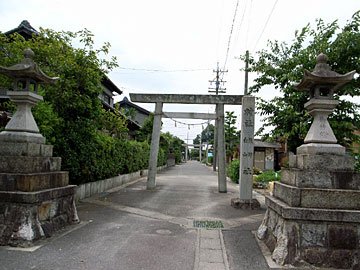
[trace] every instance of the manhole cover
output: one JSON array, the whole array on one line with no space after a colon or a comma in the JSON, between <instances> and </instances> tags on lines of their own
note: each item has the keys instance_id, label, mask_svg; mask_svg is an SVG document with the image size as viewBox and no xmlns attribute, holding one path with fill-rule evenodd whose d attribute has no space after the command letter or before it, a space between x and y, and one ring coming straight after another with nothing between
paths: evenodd
<instances>
[{"instance_id":1,"label":"manhole cover","mask_svg":"<svg viewBox=\"0 0 360 270\"><path fill-rule=\"evenodd\" d=\"M217 220L215 221L211 220L194 220L193 223L193 227L198 228L215 229L225 228L222 222L223 221Z\"/></svg>"},{"instance_id":2,"label":"manhole cover","mask_svg":"<svg viewBox=\"0 0 360 270\"><path fill-rule=\"evenodd\" d=\"M156 231L157 234L166 235L172 234L171 233L171 231L170 230L160 229Z\"/></svg>"}]
</instances>

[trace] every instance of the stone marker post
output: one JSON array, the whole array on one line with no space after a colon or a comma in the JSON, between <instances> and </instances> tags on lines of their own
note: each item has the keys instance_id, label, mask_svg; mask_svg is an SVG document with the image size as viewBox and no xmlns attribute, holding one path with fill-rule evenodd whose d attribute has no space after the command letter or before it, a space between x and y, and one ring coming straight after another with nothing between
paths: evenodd
<instances>
[{"instance_id":1,"label":"stone marker post","mask_svg":"<svg viewBox=\"0 0 360 270\"><path fill-rule=\"evenodd\" d=\"M328 57L322 53L316 57L316 65L313 72L305 70L302 81L295 87L301 91L309 91L310 99L304 106L314 118L312 125L305 139L304 144L297 148L297 154L289 157L289 168L282 168L280 182L275 182L272 196L266 196L267 211L263 221L257 232L258 239L264 242L269 249L275 262L282 265L310 265L318 267L344 269L360 269L360 174L354 172L354 159L350 156L345 154L345 148L337 143L336 139L326 117L331 113L339 101L333 99L336 90L351 80L356 71L342 75L332 71L327 63Z\"/></svg>"},{"instance_id":2,"label":"stone marker post","mask_svg":"<svg viewBox=\"0 0 360 270\"><path fill-rule=\"evenodd\" d=\"M244 96L242 99L242 108L241 127L240 150L240 161L239 178L240 198L233 198L231 201L231 205L236 208L247 209L258 209L260 206L259 202L255 199L252 198L253 172L254 148L254 131L255 109L255 97L251 96Z\"/></svg>"},{"instance_id":3,"label":"stone marker post","mask_svg":"<svg viewBox=\"0 0 360 270\"><path fill-rule=\"evenodd\" d=\"M156 183L155 178L156 180L157 166L159 148L159 144L161 127L161 119L163 103L161 102L157 102L155 106L155 112L153 125L152 136L149 161L149 169L147 181L147 189L153 189L156 187Z\"/></svg>"},{"instance_id":4,"label":"stone marker post","mask_svg":"<svg viewBox=\"0 0 360 270\"><path fill-rule=\"evenodd\" d=\"M32 59L34 54L29 48L23 51L24 58L20 63L8 68L0 67L0 73L13 79L13 90L6 92L17 106L16 113L0 135L0 245L26 246L43 237L49 237L57 230L65 226L79 221L75 207L74 198L76 186L68 184L68 172L61 170L61 158L52 156L53 146L45 144L45 139L40 133L31 111L31 107L36 105L43 98L37 93L39 84L54 84L59 79L46 76Z\"/></svg>"}]
</instances>

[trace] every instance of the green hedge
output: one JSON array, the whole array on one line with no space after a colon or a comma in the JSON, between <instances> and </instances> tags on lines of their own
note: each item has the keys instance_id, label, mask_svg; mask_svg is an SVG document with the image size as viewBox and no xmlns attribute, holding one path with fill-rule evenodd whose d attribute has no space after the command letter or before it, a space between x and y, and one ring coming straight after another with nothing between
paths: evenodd
<instances>
[{"instance_id":1,"label":"green hedge","mask_svg":"<svg viewBox=\"0 0 360 270\"><path fill-rule=\"evenodd\" d=\"M79 133L69 134L65 139L60 139L55 146L55 150L62 152L63 159L62 160L62 169L70 172L69 176L71 184L80 184L104 179L118 175L125 174L148 168L150 145L146 142L140 142L123 139L114 138L100 132L91 135L91 137L86 142L78 141L74 144L72 139L76 139ZM166 157L164 149L159 148L159 153L158 166L166 164Z\"/></svg>"},{"instance_id":2,"label":"green hedge","mask_svg":"<svg viewBox=\"0 0 360 270\"><path fill-rule=\"evenodd\" d=\"M256 182L266 183L274 181L279 181L280 179L280 177L281 171L276 172L274 171L266 171L256 177Z\"/></svg>"}]
</instances>

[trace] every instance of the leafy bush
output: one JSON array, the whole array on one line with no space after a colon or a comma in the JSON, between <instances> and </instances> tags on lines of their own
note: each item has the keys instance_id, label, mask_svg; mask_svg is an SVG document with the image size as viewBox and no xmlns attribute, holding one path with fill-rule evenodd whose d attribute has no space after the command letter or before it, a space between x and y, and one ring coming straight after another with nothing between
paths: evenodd
<instances>
[{"instance_id":1,"label":"leafy bush","mask_svg":"<svg viewBox=\"0 0 360 270\"><path fill-rule=\"evenodd\" d=\"M351 155L354 159L354 168L355 172L360 172L360 156L359 151L360 153L360 148L359 146L356 150L356 148L352 147L350 150Z\"/></svg>"},{"instance_id":2,"label":"leafy bush","mask_svg":"<svg viewBox=\"0 0 360 270\"><path fill-rule=\"evenodd\" d=\"M166 164L167 162L167 155L168 149L164 148L165 147L160 147L159 150L158 157L157 166L162 166Z\"/></svg>"},{"instance_id":3,"label":"leafy bush","mask_svg":"<svg viewBox=\"0 0 360 270\"><path fill-rule=\"evenodd\" d=\"M266 171L256 177L256 182L269 183L267 182L275 181L279 181L280 179L280 171L277 172L273 171Z\"/></svg>"},{"instance_id":4,"label":"leafy bush","mask_svg":"<svg viewBox=\"0 0 360 270\"><path fill-rule=\"evenodd\" d=\"M261 170L255 167L253 169L253 174L255 175L259 175L263 173Z\"/></svg>"},{"instance_id":5,"label":"leafy bush","mask_svg":"<svg viewBox=\"0 0 360 270\"><path fill-rule=\"evenodd\" d=\"M238 159L234 159L230 164L227 170L228 170L228 174L232 182L237 183L239 183L239 178L240 160Z\"/></svg>"},{"instance_id":6,"label":"leafy bush","mask_svg":"<svg viewBox=\"0 0 360 270\"><path fill-rule=\"evenodd\" d=\"M182 161L182 155L181 150L177 150L179 149L175 150L174 149L173 153L175 156L175 160L176 164L180 164Z\"/></svg>"}]
</instances>

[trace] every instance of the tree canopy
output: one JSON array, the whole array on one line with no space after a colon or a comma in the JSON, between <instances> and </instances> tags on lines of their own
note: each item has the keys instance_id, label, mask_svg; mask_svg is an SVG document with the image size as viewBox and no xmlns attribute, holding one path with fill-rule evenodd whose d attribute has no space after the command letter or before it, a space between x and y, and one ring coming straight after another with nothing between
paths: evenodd
<instances>
[{"instance_id":1,"label":"tree canopy","mask_svg":"<svg viewBox=\"0 0 360 270\"><path fill-rule=\"evenodd\" d=\"M280 91L283 96L276 96L270 100L266 100L260 97L257 98L257 105L260 115L264 116L264 124L257 134L262 136L266 139L283 139L288 141L289 150L295 152L296 148L302 144L311 123L312 118L304 108L304 104L308 99L307 94L296 90L293 84L301 81L304 69L313 70L316 64L315 60L317 55L324 52L329 58L328 63L334 71L343 74L353 70L360 72L360 34L359 30L360 24L360 11L357 11L342 29L336 21L327 24L321 19L316 20L316 26L311 28L310 23L295 33L295 37L291 44L278 41L268 41L267 49L257 52L256 56L250 56L248 72L258 72L258 77L254 80L254 84L250 88L250 93L258 93L263 86L271 86ZM338 106L329 117L329 122L339 143L346 146L359 141L359 137L354 133L354 129L360 129L359 105L353 102L351 98L360 94L360 78L358 77L337 91L335 98L340 101ZM273 127L270 131L266 131L266 127ZM241 58L245 60L245 55Z\"/></svg>"},{"instance_id":2,"label":"tree canopy","mask_svg":"<svg viewBox=\"0 0 360 270\"><path fill-rule=\"evenodd\" d=\"M240 131L237 130L235 125L237 120L237 117L233 111L229 112L230 111L226 111L224 126L225 135L226 153L226 161L229 163L233 158L235 152L236 154L236 149L240 142Z\"/></svg>"},{"instance_id":3,"label":"tree canopy","mask_svg":"<svg viewBox=\"0 0 360 270\"><path fill-rule=\"evenodd\" d=\"M119 153L118 148L140 148L140 146L130 144L119 140L126 135L126 125L124 117L118 113L103 110L99 95L102 91L101 81L106 74L117 65L115 58L105 59L111 45L107 43L95 50L92 33L85 29L77 32L58 32L51 30L40 29L39 34L26 41L20 34L14 34L9 37L0 33L0 66L8 66L16 64L23 58L22 51L27 48L31 48L35 54L33 59L47 75L60 77L59 81L53 86L43 85L38 93L44 96L44 101L32 109L41 133L45 136L48 143L54 144L54 155L62 157L62 170L70 170L70 180L73 184L96 180L115 175L121 172L127 172L136 168L135 163L131 164L119 154L111 163L108 158ZM11 80L4 76L0 76L0 85L11 88ZM122 158L122 162L117 161Z\"/></svg>"},{"instance_id":4,"label":"tree canopy","mask_svg":"<svg viewBox=\"0 0 360 270\"><path fill-rule=\"evenodd\" d=\"M201 134L199 134L197 135L193 141L194 144L200 144L200 135L201 135L201 139L202 143L207 142L210 144L213 144L214 136L214 125L212 124L208 124L210 125L206 125L206 127L202 130Z\"/></svg>"}]
</instances>

